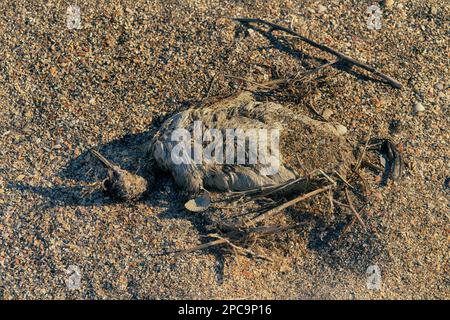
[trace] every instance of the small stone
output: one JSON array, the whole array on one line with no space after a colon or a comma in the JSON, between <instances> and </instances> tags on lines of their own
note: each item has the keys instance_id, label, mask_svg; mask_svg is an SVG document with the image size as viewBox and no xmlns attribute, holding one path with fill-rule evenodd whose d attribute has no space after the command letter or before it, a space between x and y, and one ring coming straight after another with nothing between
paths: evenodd
<instances>
[{"instance_id":1,"label":"small stone","mask_svg":"<svg viewBox=\"0 0 450 320\"><path fill-rule=\"evenodd\" d=\"M55 67L51 67L50 70L50 72L52 76L56 76L57 74L58 73L56 68Z\"/></svg>"},{"instance_id":2,"label":"small stone","mask_svg":"<svg viewBox=\"0 0 450 320\"><path fill-rule=\"evenodd\" d=\"M385 103L386 102L382 99L381 99L376 98L372 100L373 103L376 109L379 110L382 108Z\"/></svg>"},{"instance_id":3,"label":"small stone","mask_svg":"<svg viewBox=\"0 0 450 320\"><path fill-rule=\"evenodd\" d=\"M443 90L444 86L442 83L436 83L434 87L435 89L439 91Z\"/></svg>"},{"instance_id":4,"label":"small stone","mask_svg":"<svg viewBox=\"0 0 450 320\"><path fill-rule=\"evenodd\" d=\"M326 7L323 5L319 5L318 7L318 11L319 13L323 13L327 11L327 7Z\"/></svg>"},{"instance_id":5,"label":"small stone","mask_svg":"<svg viewBox=\"0 0 450 320\"><path fill-rule=\"evenodd\" d=\"M202 212L208 209L211 203L211 198L209 192L205 192L205 193L194 199L192 199L185 203L185 208L190 211L193 212Z\"/></svg>"},{"instance_id":6,"label":"small stone","mask_svg":"<svg viewBox=\"0 0 450 320\"><path fill-rule=\"evenodd\" d=\"M384 4L386 8L391 8L393 5L394 4L394 0L385 0L384 3Z\"/></svg>"},{"instance_id":7,"label":"small stone","mask_svg":"<svg viewBox=\"0 0 450 320\"><path fill-rule=\"evenodd\" d=\"M332 115L333 115L333 111L330 109L325 109L322 114L322 115L325 120L329 120Z\"/></svg>"},{"instance_id":8,"label":"small stone","mask_svg":"<svg viewBox=\"0 0 450 320\"><path fill-rule=\"evenodd\" d=\"M345 135L347 132L348 131L346 127L340 124L338 124L337 126L336 124L336 129L339 134L341 135Z\"/></svg>"},{"instance_id":9,"label":"small stone","mask_svg":"<svg viewBox=\"0 0 450 320\"><path fill-rule=\"evenodd\" d=\"M436 15L438 11L437 8L438 7L432 6L430 9L430 13L434 15Z\"/></svg>"},{"instance_id":10,"label":"small stone","mask_svg":"<svg viewBox=\"0 0 450 320\"><path fill-rule=\"evenodd\" d=\"M414 111L417 112L421 112L425 111L425 107L421 104L423 103L417 102L414 105Z\"/></svg>"},{"instance_id":11,"label":"small stone","mask_svg":"<svg viewBox=\"0 0 450 320\"><path fill-rule=\"evenodd\" d=\"M33 110L27 110L25 113L25 117L29 120L33 118L34 114Z\"/></svg>"}]
</instances>

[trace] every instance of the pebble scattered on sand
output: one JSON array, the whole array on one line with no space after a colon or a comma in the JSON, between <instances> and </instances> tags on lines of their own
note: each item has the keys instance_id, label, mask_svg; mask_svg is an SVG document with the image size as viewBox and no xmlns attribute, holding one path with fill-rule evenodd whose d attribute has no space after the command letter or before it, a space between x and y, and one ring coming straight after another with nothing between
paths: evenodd
<instances>
[{"instance_id":1,"label":"pebble scattered on sand","mask_svg":"<svg viewBox=\"0 0 450 320\"><path fill-rule=\"evenodd\" d=\"M333 111L330 109L325 109L322 114L322 115L325 120L329 120L333 114Z\"/></svg>"},{"instance_id":2,"label":"pebble scattered on sand","mask_svg":"<svg viewBox=\"0 0 450 320\"><path fill-rule=\"evenodd\" d=\"M391 8L393 6L394 2L394 0L385 0L384 5L386 6L384 7Z\"/></svg>"},{"instance_id":3,"label":"pebble scattered on sand","mask_svg":"<svg viewBox=\"0 0 450 320\"><path fill-rule=\"evenodd\" d=\"M443 83L436 83L434 87L435 89L439 91L443 90L444 86Z\"/></svg>"},{"instance_id":4,"label":"pebble scattered on sand","mask_svg":"<svg viewBox=\"0 0 450 320\"><path fill-rule=\"evenodd\" d=\"M348 129L344 126L340 124L338 124L337 126L336 124L336 129L339 134L341 135L345 135L347 133Z\"/></svg>"},{"instance_id":5,"label":"pebble scattered on sand","mask_svg":"<svg viewBox=\"0 0 450 320\"><path fill-rule=\"evenodd\" d=\"M319 13L323 13L327 11L327 7L323 5L319 5L318 7L318 11Z\"/></svg>"},{"instance_id":6,"label":"pebble scattered on sand","mask_svg":"<svg viewBox=\"0 0 450 320\"><path fill-rule=\"evenodd\" d=\"M418 102L417 101L414 105L414 111L417 112L421 112L425 111L425 108L422 103Z\"/></svg>"}]
</instances>

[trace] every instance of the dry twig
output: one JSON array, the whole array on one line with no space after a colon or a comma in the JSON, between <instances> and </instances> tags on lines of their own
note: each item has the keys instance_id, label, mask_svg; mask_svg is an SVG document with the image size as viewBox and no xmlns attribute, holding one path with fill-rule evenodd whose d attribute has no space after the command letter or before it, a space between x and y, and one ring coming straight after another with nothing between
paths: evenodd
<instances>
[{"instance_id":1,"label":"dry twig","mask_svg":"<svg viewBox=\"0 0 450 320\"><path fill-rule=\"evenodd\" d=\"M307 43L312 46L336 56L341 60L351 65L355 65L368 71L380 77L389 83L393 87L398 89L402 88L402 84L393 78L379 71L363 62L359 61L340 52L325 45L316 42L306 37L301 35L290 29L258 18L233 18L233 20L237 21L244 24L255 23L263 24L269 26L273 30L277 30L285 32Z\"/></svg>"},{"instance_id":2,"label":"dry twig","mask_svg":"<svg viewBox=\"0 0 450 320\"><path fill-rule=\"evenodd\" d=\"M351 210L354 214L360 223L363 227L365 230L366 228L366 226L364 222L361 218L359 214L354 207L349 195L348 190L347 188L344 189L346 197Z\"/></svg>"},{"instance_id":3,"label":"dry twig","mask_svg":"<svg viewBox=\"0 0 450 320\"><path fill-rule=\"evenodd\" d=\"M332 188L334 186L332 185L327 185L327 186L320 188L308 193L295 198L280 205L252 219L256 222L260 221L270 216L272 216L293 205L300 202L308 199L312 197L328 190Z\"/></svg>"}]
</instances>

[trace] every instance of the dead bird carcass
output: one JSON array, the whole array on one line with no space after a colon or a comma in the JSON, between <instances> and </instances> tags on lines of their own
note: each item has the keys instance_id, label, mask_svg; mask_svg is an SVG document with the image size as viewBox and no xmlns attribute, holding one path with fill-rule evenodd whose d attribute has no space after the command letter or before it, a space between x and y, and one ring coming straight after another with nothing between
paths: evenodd
<instances>
[{"instance_id":1,"label":"dead bird carcass","mask_svg":"<svg viewBox=\"0 0 450 320\"><path fill-rule=\"evenodd\" d=\"M257 102L250 90L211 105L178 113L166 121L146 147L145 161L153 168L170 172L179 188L196 196L185 205L188 210L196 212L206 211L216 233L209 235L216 240L194 249L198 249L223 243L236 250L248 250L236 245L260 235L273 234L290 228L296 225L267 225L275 221L272 217L291 206L321 194L327 194L331 209L335 205L346 208L365 228L364 222L351 199L350 192L364 200L366 185L358 170L365 165L376 171L385 171L385 176L399 179L403 167L401 155L390 141L367 139L361 152L355 156L354 148L334 125L292 112L288 107L272 102ZM202 161L192 157L191 149L204 148L203 141L197 142L188 140L189 151L181 157L184 161L173 161L180 142L171 138L179 131L184 131L188 137L195 135L196 122L201 122L200 129L216 129L223 134L226 129L255 130L281 130L280 151L275 172L269 174L265 171L267 163L233 161L224 163L219 161ZM327 67L340 63L361 68L381 78L395 88L402 88L401 83L370 66L333 49L296 33L292 30L260 19L244 19L235 20L247 26L254 23L269 26L271 31L285 32L319 49L337 57L336 61L326 63L312 70L305 72L304 76L312 74ZM109 170L109 176L104 182L105 189L111 196L125 200L134 200L140 198L150 184L144 178L131 174L110 163L98 153L93 152ZM233 218L214 215L211 209L231 208L242 209L250 203L256 203L261 200L266 203L253 209L251 205L244 213L235 214ZM373 148L385 154L387 170L366 160L367 151ZM233 146L244 147L245 159L249 160L252 155L245 147L245 140L232 141ZM212 202L210 191L216 191ZM362 188L357 187L359 181ZM269 87L265 84L259 87Z\"/></svg>"},{"instance_id":2,"label":"dead bird carcass","mask_svg":"<svg viewBox=\"0 0 450 320\"><path fill-rule=\"evenodd\" d=\"M345 177L355 161L352 147L343 136L339 134L334 125L313 119L307 116L295 114L288 108L277 103L256 101L250 92L243 92L231 98L226 99L205 108L191 109L177 114L166 120L146 148L147 161L156 169L170 172L177 185L182 189L192 194L197 194L203 190L222 192L247 192L258 189L263 189L286 184L305 176L309 176L308 182L294 184L297 190L306 191L316 185L312 176L336 176ZM198 146L194 140L188 140L190 155L184 154L181 163L174 160L174 154L179 152L175 149L180 146L180 139L174 139L174 133L178 130L189 133L190 138L194 133L196 123L207 129L218 130L224 139L223 146L228 147L225 139L227 130L240 130L244 134L250 130L256 130L256 139L261 132L270 134L271 130L280 130L279 155L274 172L263 173L271 164L258 162L254 163L247 163L251 152L248 139L233 139L232 153L243 149L245 153L245 162L238 164L237 155L232 156L232 162L216 162L217 157L195 161L193 151L197 147L206 148L211 141L204 140L204 145ZM144 178L127 172L118 166L112 164L95 150L94 155L108 168L110 173L104 184L105 189L111 196L124 200L138 199L145 192L147 185ZM227 157L227 148L224 152L222 159ZM269 141L266 149L272 148Z\"/></svg>"},{"instance_id":3,"label":"dead bird carcass","mask_svg":"<svg viewBox=\"0 0 450 320\"><path fill-rule=\"evenodd\" d=\"M364 154L371 147L371 141L366 142L361 157L355 157L354 148L345 137L341 135L333 124L316 120L304 115L296 114L287 107L277 103L256 101L252 93L247 91L205 107L192 109L178 113L166 120L146 147L146 162L151 163L152 170L161 170L169 172L180 189L189 192L194 198L186 203L186 208L194 212L207 211L205 215L213 227L214 233L209 235L216 240L193 249L197 249L220 244L230 246L235 249L248 250L236 245L258 236L281 232L296 225L274 225L274 216L291 206L320 194L329 193L330 203L345 206L364 227L364 223L351 201L348 190L355 192L355 187L350 184L355 168L368 162L363 160ZM213 161L196 162L192 153L183 156L184 162L176 163L173 156L181 142L173 137L174 133L180 129L191 137L196 129L196 123L200 123L202 128L216 129L226 138L226 129L256 130L280 130L279 155L276 172L269 174L262 174L268 163L220 163ZM119 167L112 164L96 151L94 153L109 170L108 178L104 180L104 187L110 196L125 200L135 200L141 197L150 185L146 178L129 173ZM232 206L236 209L248 208L246 213L224 217L221 208ZM246 140L232 140L236 151L239 143L244 143L245 159L249 159L249 149L245 147ZM331 193L339 190L343 191L344 201L335 200ZM380 150L389 145L395 159L395 147L384 139ZM191 150L195 149L195 141L187 140ZM266 199L263 205L246 205ZM210 191L214 197L211 202Z\"/></svg>"}]
</instances>

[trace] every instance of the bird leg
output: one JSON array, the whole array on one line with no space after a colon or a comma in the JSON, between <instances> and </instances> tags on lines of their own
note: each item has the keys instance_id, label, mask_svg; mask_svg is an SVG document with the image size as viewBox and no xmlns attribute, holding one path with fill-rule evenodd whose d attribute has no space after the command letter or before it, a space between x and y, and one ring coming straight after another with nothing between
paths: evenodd
<instances>
[{"instance_id":1,"label":"bird leg","mask_svg":"<svg viewBox=\"0 0 450 320\"><path fill-rule=\"evenodd\" d=\"M404 167L404 163L403 158L401 154L395 144L391 141L387 139L371 139L369 143L368 150L373 150L377 151L383 155L387 161L387 165L384 171L386 172L386 177L389 177L393 180L399 180L403 173ZM375 169L373 165L371 167Z\"/></svg>"}]
</instances>

